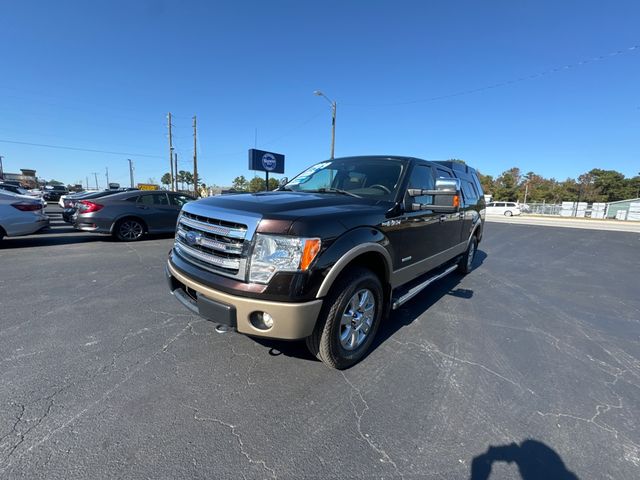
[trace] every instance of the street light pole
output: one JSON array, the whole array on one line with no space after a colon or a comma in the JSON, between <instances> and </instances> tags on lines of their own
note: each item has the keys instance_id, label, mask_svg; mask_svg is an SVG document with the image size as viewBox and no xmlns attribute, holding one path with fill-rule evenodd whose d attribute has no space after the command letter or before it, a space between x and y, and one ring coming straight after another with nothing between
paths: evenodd
<instances>
[{"instance_id":1,"label":"street light pole","mask_svg":"<svg viewBox=\"0 0 640 480\"><path fill-rule=\"evenodd\" d=\"M332 131L331 146L331 150L330 159L332 160L334 159L335 143L335 138L336 116L337 105L336 101L332 100L326 96L323 92L317 90L313 92L315 95L320 96L324 98L328 101L331 106L332 112Z\"/></svg>"}]
</instances>

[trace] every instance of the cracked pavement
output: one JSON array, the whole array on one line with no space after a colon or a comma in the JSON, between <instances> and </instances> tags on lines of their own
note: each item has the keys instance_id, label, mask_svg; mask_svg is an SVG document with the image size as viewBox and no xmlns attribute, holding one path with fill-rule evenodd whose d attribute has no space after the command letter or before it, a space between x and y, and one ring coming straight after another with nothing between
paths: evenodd
<instances>
[{"instance_id":1,"label":"cracked pavement","mask_svg":"<svg viewBox=\"0 0 640 480\"><path fill-rule=\"evenodd\" d=\"M119 244L103 236L74 232L56 222L51 233L6 241L0 250L0 479L166 478L327 479L470 479L473 458L530 440L543 443L557 454L567 469L580 479L636 479L640 466L640 234L489 223L475 269L468 277L449 276L397 311L381 329L370 357L346 372L332 371L310 357L301 343L258 341L232 333L216 334L215 325L190 314L167 291L163 275L164 260L172 242L170 238L152 238L139 243ZM521 478L515 462L494 461L490 480Z\"/></svg>"}]
</instances>

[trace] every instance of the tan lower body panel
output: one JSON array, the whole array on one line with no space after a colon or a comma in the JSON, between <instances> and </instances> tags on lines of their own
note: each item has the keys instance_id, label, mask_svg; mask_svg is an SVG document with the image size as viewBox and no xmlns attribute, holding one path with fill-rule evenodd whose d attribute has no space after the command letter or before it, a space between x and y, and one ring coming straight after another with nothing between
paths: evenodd
<instances>
[{"instance_id":1,"label":"tan lower body panel","mask_svg":"<svg viewBox=\"0 0 640 480\"><path fill-rule=\"evenodd\" d=\"M234 306L237 313L237 331L244 334L263 337L293 340L305 338L312 334L322 305L321 299L303 303L290 303L266 301L231 295L211 288L193 281L179 272L168 263L169 272L183 284L212 300ZM254 312L265 312L270 314L274 320L273 328L267 330L259 330L250 323L250 315Z\"/></svg>"}]
</instances>

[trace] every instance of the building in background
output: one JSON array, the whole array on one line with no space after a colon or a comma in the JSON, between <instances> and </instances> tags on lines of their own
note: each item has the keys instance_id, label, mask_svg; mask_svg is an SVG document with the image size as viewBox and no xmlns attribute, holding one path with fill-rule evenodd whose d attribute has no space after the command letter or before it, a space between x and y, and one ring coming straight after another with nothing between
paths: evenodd
<instances>
[{"instance_id":1,"label":"building in background","mask_svg":"<svg viewBox=\"0 0 640 480\"><path fill-rule=\"evenodd\" d=\"M32 169L21 169L21 174L5 172L3 174L3 180L8 181L19 182L23 186L30 189L35 188L38 186L36 171Z\"/></svg>"},{"instance_id":2,"label":"building in background","mask_svg":"<svg viewBox=\"0 0 640 480\"><path fill-rule=\"evenodd\" d=\"M631 220L640 221L640 198L635 198L608 203L607 218L612 218L620 220Z\"/></svg>"}]
</instances>

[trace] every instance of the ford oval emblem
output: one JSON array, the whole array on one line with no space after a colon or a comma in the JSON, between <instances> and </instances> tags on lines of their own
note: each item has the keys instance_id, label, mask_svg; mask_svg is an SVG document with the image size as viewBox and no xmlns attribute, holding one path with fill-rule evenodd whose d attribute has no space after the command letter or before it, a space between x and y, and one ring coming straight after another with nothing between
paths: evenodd
<instances>
[{"instance_id":1,"label":"ford oval emblem","mask_svg":"<svg viewBox=\"0 0 640 480\"><path fill-rule=\"evenodd\" d=\"M185 239L187 244L191 246L198 244L200 238L199 234L193 231L190 231L186 234Z\"/></svg>"}]
</instances>

